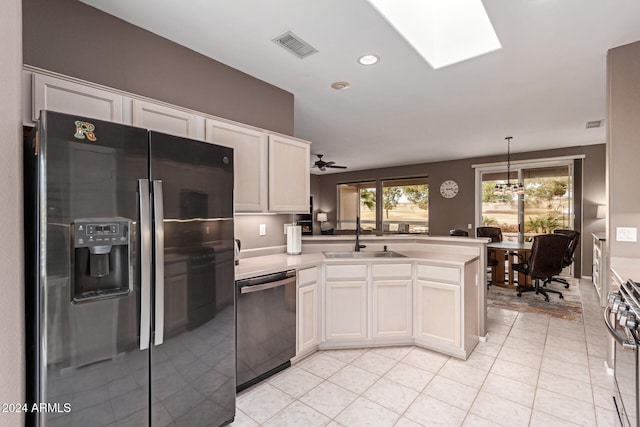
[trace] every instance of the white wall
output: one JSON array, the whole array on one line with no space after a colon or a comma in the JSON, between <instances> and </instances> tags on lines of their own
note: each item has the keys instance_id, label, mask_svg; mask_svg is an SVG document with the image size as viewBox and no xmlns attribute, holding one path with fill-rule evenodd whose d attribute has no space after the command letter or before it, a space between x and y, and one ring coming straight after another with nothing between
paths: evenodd
<instances>
[{"instance_id":1,"label":"white wall","mask_svg":"<svg viewBox=\"0 0 640 427\"><path fill-rule=\"evenodd\" d=\"M0 50L2 58L0 62L0 84L2 96L0 98L0 216L2 220L0 246L0 287L2 294L0 301L0 403L24 402L24 325L23 318L24 302L23 297L24 293L22 219L22 148L21 99L20 89L22 60L22 7L21 0L4 0L0 9ZM24 423L22 415L17 413L9 414L0 412L0 426L18 426Z\"/></svg>"}]
</instances>

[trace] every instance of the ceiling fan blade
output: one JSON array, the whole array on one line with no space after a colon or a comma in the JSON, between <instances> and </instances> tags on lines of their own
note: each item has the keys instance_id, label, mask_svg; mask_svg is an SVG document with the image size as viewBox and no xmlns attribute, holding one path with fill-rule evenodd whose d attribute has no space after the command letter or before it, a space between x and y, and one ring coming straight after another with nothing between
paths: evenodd
<instances>
[{"instance_id":1,"label":"ceiling fan blade","mask_svg":"<svg viewBox=\"0 0 640 427\"><path fill-rule=\"evenodd\" d=\"M347 168L346 166L332 165L331 166L327 166L327 167L334 168L346 169Z\"/></svg>"},{"instance_id":2,"label":"ceiling fan blade","mask_svg":"<svg viewBox=\"0 0 640 427\"><path fill-rule=\"evenodd\" d=\"M328 163L327 161L325 166L330 167L336 163L333 161L329 161Z\"/></svg>"}]
</instances>

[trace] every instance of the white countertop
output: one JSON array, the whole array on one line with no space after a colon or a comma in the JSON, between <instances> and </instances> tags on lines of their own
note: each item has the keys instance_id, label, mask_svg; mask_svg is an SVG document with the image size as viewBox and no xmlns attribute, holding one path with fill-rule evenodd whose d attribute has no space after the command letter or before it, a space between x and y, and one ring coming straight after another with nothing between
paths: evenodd
<instances>
[{"instance_id":1,"label":"white countertop","mask_svg":"<svg viewBox=\"0 0 640 427\"><path fill-rule=\"evenodd\" d=\"M235 279L239 280L282 271L295 269L296 270L322 265L323 263L340 264L350 264L374 261L384 263L413 262L417 260L428 260L442 265L463 266L479 257L476 255L414 250L396 251L407 257L403 258L336 258L328 259L320 252L292 256L284 253L240 259L239 265L235 267Z\"/></svg>"},{"instance_id":2,"label":"white countertop","mask_svg":"<svg viewBox=\"0 0 640 427\"><path fill-rule=\"evenodd\" d=\"M288 255L285 253L240 259L239 265L235 266L235 279L239 280L277 272L290 270L294 269L297 270L321 264L326 259L322 253L316 253L297 255Z\"/></svg>"}]
</instances>

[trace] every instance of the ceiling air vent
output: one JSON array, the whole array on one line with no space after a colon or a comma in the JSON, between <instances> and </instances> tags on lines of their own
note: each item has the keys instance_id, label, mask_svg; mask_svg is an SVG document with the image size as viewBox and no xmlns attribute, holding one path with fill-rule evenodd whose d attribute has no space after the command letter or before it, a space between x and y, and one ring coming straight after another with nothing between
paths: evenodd
<instances>
[{"instance_id":1,"label":"ceiling air vent","mask_svg":"<svg viewBox=\"0 0 640 427\"><path fill-rule=\"evenodd\" d=\"M306 42L291 32L289 31L273 39L273 41L298 57L302 59L315 53L318 51Z\"/></svg>"},{"instance_id":2,"label":"ceiling air vent","mask_svg":"<svg viewBox=\"0 0 640 427\"><path fill-rule=\"evenodd\" d=\"M603 124L604 120L597 120L593 121L590 121L586 122L586 129L597 128L601 127Z\"/></svg>"}]
</instances>

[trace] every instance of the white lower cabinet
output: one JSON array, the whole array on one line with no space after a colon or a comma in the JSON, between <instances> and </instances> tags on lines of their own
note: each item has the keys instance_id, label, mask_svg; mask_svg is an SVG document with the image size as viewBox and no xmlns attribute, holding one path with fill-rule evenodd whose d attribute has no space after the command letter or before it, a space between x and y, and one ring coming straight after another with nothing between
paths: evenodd
<instances>
[{"instance_id":1,"label":"white lower cabinet","mask_svg":"<svg viewBox=\"0 0 640 427\"><path fill-rule=\"evenodd\" d=\"M478 325L479 321L478 301L479 297L479 261L475 260L462 266L438 265L437 263L429 264L420 262L416 263L415 300L415 343L422 346L461 358L466 359L479 341Z\"/></svg>"},{"instance_id":2,"label":"white lower cabinet","mask_svg":"<svg viewBox=\"0 0 640 427\"><path fill-rule=\"evenodd\" d=\"M367 338L368 304L367 264L356 264L352 265L343 264L339 265L325 265L325 322L325 339L329 341L362 340Z\"/></svg>"},{"instance_id":3,"label":"white lower cabinet","mask_svg":"<svg viewBox=\"0 0 640 427\"><path fill-rule=\"evenodd\" d=\"M372 264L372 292L373 296L372 321L372 338L407 338L412 336L412 264Z\"/></svg>"},{"instance_id":4,"label":"white lower cabinet","mask_svg":"<svg viewBox=\"0 0 640 427\"><path fill-rule=\"evenodd\" d=\"M296 355L300 355L315 350L319 344L318 333L319 329L318 316L318 310L319 298L317 278L318 269L315 267L298 271L297 308L297 340Z\"/></svg>"},{"instance_id":5,"label":"white lower cabinet","mask_svg":"<svg viewBox=\"0 0 640 427\"><path fill-rule=\"evenodd\" d=\"M401 345L416 345L464 359L468 357L479 340L479 261L475 259L467 263L456 265L425 261L411 262L372 262L357 264L325 264L324 306L320 313L323 318L324 331L317 346L322 349Z\"/></svg>"},{"instance_id":6,"label":"white lower cabinet","mask_svg":"<svg viewBox=\"0 0 640 427\"><path fill-rule=\"evenodd\" d=\"M326 295L326 324L326 340L346 340L363 339L367 338L367 283L365 279L358 281L330 282L325 283Z\"/></svg>"},{"instance_id":7,"label":"white lower cabinet","mask_svg":"<svg viewBox=\"0 0 640 427\"><path fill-rule=\"evenodd\" d=\"M418 279L416 283L416 339L426 343L441 344L449 346L459 346L461 341L460 314L460 285L454 284L439 283Z\"/></svg>"},{"instance_id":8,"label":"white lower cabinet","mask_svg":"<svg viewBox=\"0 0 640 427\"><path fill-rule=\"evenodd\" d=\"M187 262L184 260L177 262L167 262L165 269L165 336L170 337L186 330L188 320L187 315L188 311L187 306Z\"/></svg>"}]
</instances>

